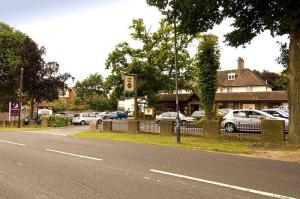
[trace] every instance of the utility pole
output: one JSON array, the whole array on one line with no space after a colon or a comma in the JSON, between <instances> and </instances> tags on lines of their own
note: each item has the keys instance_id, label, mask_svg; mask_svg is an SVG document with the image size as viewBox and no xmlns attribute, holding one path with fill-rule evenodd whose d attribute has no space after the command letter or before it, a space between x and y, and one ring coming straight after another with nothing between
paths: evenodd
<instances>
[{"instance_id":1,"label":"utility pole","mask_svg":"<svg viewBox=\"0 0 300 199\"><path fill-rule=\"evenodd\" d=\"M174 58L174 62L176 75L175 75L176 93L176 114L177 112L176 121L176 128L177 142L178 144L181 143L180 128L180 124L179 109L178 92L178 77L177 60L177 35L176 18L177 18L176 14L176 4L174 7L174 52L175 50Z\"/></svg>"},{"instance_id":2,"label":"utility pole","mask_svg":"<svg viewBox=\"0 0 300 199\"><path fill-rule=\"evenodd\" d=\"M21 119L22 105L22 101L23 85L23 66L21 69L20 80L19 84L20 83L19 87L20 91L19 89L19 111L18 124L18 128L22 127L21 126Z\"/></svg>"},{"instance_id":3,"label":"utility pole","mask_svg":"<svg viewBox=\"0 0 300 199\"><path fill-rule=\"evenodd\" d=\"M134 77L134 120L138 120L139 118L138 102L137 97L138 99L138 92L137 94L138 90L137 86L138 84L137 85L138 78L137 80L137 75L133 75Z\"/></svg>"}]
</instances>

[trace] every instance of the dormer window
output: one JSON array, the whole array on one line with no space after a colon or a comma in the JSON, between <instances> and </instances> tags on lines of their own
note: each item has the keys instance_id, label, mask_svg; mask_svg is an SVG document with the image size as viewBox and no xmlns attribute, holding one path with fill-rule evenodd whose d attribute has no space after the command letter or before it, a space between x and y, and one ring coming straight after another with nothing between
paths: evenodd
<instances>
[{"instance_id":1,"label":"dormer window","mask_svg":"<svg viewBox=\"0 0 300 199\"><path fill-rule=\"evenodd\" d=\"M234 73L228 73L228 80L235 80L236 78L236 74Z\"/></svg>"}]
</instances>

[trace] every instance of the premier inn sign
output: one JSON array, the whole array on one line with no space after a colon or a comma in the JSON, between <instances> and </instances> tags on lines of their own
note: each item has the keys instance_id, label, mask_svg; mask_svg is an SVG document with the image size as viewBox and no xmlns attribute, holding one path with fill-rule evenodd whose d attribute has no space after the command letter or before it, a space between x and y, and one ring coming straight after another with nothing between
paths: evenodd
<instances>
[{"instance_id":1,"label":"premier inn sign","mask_svg":"<svg viewBox=\"0 0 300 199\"><path fill-rule=\"evenodd\" d=\"M132 92L135 91L135 76L127 75L125 75L124 82L124 91Z\"/></svg>"}]
</instances>

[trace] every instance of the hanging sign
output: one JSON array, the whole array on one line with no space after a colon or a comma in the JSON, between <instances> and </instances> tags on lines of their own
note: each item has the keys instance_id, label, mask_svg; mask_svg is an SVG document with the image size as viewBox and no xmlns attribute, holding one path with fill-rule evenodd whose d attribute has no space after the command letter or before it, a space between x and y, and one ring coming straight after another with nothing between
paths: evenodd
<instances>
[{"instance_id":1,"label":"hanging sign","mask_svg":"<svg viewBox=\"0 0 300 199\"><path fill-rule=\"evenodd\" d=\"M124 91L128 91L131 92L135 91L135 76L127 75L125 75L124 82Z\"/></svg>"},{"instance_id":2,"label":"hanging sign","mask_svg":"<svg viewBox=\"0 0 300 199\"><path fill-rule=\"evenodd\" d=\"M144 113L144 114L150 116L148 115L153 115L154 111L154 108L146 107L145 106Z\"/></svg>"}]
</instances>

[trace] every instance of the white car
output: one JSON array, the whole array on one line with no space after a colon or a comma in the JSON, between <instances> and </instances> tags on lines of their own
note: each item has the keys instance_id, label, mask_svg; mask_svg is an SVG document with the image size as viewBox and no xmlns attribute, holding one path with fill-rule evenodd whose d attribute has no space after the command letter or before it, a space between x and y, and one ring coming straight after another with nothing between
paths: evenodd
<instances>
[{"instance_id":1,"label":"white car","mask_svg":"<svg viewBox=\"0 0 300 199\"><path fill-rule=\"evenodd\" d=\"M289 130L288 129L288 120L284 118L275 117L269 114L262 111L249 109L240 109L236 110L232 110L227 113L223 118L221 125L222 128L225 128L226 132L233 133L231 132L240 131L238 132L245 131L256 132L260 132L261 128L261 119L281 120L285 121L285 131Z\"/></svg>"},{"instance_id":2,"label":"white car","mask_svg":"<svg viewBox=\"0 0 300 199\"><path fill-rule=\"evenodd\" d=\"M175 112L166 112L161 114L157 116L156 117L156 122L159 124L161 120L171 120L176 121L177 113ZM180 113L179 112L179 116L180 120L182 126L183 125L185 126L188 122L192 122L196 121L196 118L186 116Z\"/></svg>"},{"instance_id":3,"label":"white car","mask_svg":"<svg viewBox=\"0 0 300 199\"><path fill-rule=\"evenodd\" d=\"M96 116L96 115L89 113L76 113L78 114L74 114L74 116L72 120L72 124L79 124L84 125L89 124L94 121L99 124L103 123L102 122L102 119L97 117Z\"/></svg>"}]
</instances>

